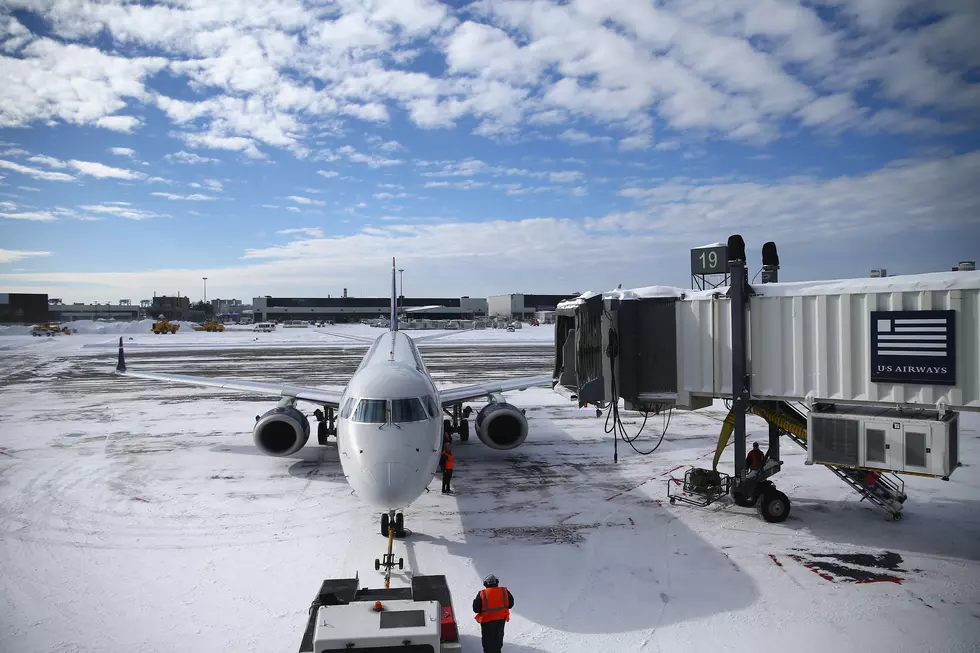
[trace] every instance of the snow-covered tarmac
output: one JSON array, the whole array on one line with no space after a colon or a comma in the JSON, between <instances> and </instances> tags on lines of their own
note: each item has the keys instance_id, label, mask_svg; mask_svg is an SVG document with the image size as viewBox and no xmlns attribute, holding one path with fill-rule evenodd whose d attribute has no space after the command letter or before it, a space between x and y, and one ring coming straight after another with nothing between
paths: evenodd
<instances>
[{"instance_id":1,"label":"snow-covered tarmac","mask_svg":"<svg viewBox=\"0 0 980 653\"><path fill-rule=\"evenodd\" d=\"M768 524L754 511L724 503L701 509L666 503L666 480L691 464L708 465L725 411L722 405L692 413L674 412L662 447L642 457L620 442L618 465L601 419L543 388L508 395L526 410L532 432L524 446L509 452L491 451L475 438L457 446L456 496L428 493L405 512L413 536L395 546L407 570L448 576L466 651L480 651L479 630L468 607L485 573L496 573L517 598L504 649L514 653L604 651L909 651L976 651L980 635L980 475L980 417L964 413L960 434L961 467L948 482L908 476L905 520L891 523L820 466L805 467L805 452L784 441L784 471L774 479L794 504L784 524ZM310 603L322 578L360 574L364 585L381 583L372 563L384 550L375 515L345 484L333 446L309 445L292 458L263 457L250 442L254 416L272 408L274 401L218 390L174 386L111 376L117 337L108 333L47 338L0 336L0 652L179 651L296 651ZM376 337L378 329L337 326L327 330L291 329L269 334L235 331L157 336L139 331L126 334L129 366L145 370L274 379L297 384L340 386L358 363L364 348L331 334ZM422 349L428 365L439 383L465 383L551 371L551 327L525 328L514 333L495 330L454 334ZM651 448L664 427L658 416L635 444ZM751 432L765 441L765 424L749 417ZM627 413L630 431L640 422ZM722 463L731 468L731 447Z\"/></svg>"}]
</instances>

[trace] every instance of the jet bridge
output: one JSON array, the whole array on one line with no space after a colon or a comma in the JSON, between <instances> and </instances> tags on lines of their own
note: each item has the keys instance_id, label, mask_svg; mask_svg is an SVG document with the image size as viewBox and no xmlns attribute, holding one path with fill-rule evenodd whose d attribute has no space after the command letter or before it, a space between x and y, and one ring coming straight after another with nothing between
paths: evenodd
<instances>
[{"instance_id":1,"label":"jet bridge","mask_svg":"<svg viewBox=\"0 0 980 653\"><path fill-rule=\"evenodd\" d=\"M761 416L770 424L769 459L778 462L779 436L786 435L807 449L808 463L828 466L870 500L869 478L879 491L887 484L896 487L881 503L895 507L905 495L890 473L923 475L947 479L959 463L956 411L980 411L980 272L968 271L831 281L778 283L776 247L768 242L764 251L763 284L749 285L742 238L735 236L715 254L729 264L718 269L729 276L730 285L700 291L658 286L583 295L558 305L556 312L555 367L556 389L582 405L607 406L621 399L626 409L648 412L672 408L694 410L712 405L714 399L732 399L731 425L735 433L736 475L732 487L736 500L750 489L745 468L744 417L748 411Z\"/></svg>"}]
</instances>

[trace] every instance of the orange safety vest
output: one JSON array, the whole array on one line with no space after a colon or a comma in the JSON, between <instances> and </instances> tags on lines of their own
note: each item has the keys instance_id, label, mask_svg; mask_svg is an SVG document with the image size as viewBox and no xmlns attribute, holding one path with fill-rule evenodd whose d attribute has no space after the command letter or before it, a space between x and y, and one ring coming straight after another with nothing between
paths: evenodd
<instances>
[{"instance_id":1,"label":"orange safety vest","mask_svg":"<svg viewBox=\"0 0 980 653\"><path fill-rule=\"evenodd\" d=\"M475 615L476 621L481 624L493 621L502 620L509 621L510 614L508 606L508 593L506 587L491 587L480 591L479 595L481 602L481 612Z\"/></svg>"},{"instance_id":2,"label":"orange safety vest","mask_svg":"<svg viewBox=\"0 0 980 653\"><path fill-rule=\"evenodd\" d=\"M454 454L450 452L446 452L446 460L444 466L445 470L450 470L454 469Z\"/></svg>"}]
</instances>

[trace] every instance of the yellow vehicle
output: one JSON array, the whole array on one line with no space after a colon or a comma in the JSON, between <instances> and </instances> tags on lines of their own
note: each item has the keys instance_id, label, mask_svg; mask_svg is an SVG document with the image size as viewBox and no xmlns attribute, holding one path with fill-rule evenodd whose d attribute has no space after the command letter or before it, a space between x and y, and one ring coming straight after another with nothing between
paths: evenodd
<instances>
[{"instance_id":1,"label":"yellow vehicle","mask_svg":"<svg viewBox=\"0 0 980 653\"><path fill-rule=\"evenodd\" d=\"M155 334L175 334L181 326L179 324L173 323L168 320L161 317L160 319L151 326L151 332Z\"/></svg>"},{"instance_id":2,"label":"yellow vehicle","mask_svg":"<svg viewBox=\"0 0 980 653\"><path fill-rule=\"evenodd\" d=\"M191 328L195 331L218 332L223 332L225 328L223 324L214 320L209 320L200 325Z\"/></svg>"},{"instance_id":3,"label":"yellow vehicle","mask_svg":"<svg viewBox=\"0 0 980 653\"><path fill-rule=\"evenodd\" d=\"M67 335L73 332L71 329L59 325L45 322L34 326L31 331L31 336L44 336Z\"/></svg>"}]
</instances>

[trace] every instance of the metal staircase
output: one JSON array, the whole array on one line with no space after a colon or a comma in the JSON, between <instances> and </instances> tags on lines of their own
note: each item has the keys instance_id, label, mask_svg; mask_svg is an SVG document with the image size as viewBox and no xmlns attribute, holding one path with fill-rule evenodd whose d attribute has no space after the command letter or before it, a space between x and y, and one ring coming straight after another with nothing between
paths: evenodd
<instances>
[{"instance_id":1,"label":"metal staircase","mask_svg":"<svg viewBox=\"0 0 980 653\"><path fill-rule=\"evenodd\" d=\"M904 482L894 474L872 470L830 465L824 465L846 484L871 503L888 513L896 520L901 519L903 506L907 496L904 490ZM781 430L788 438L803 449L807 449L807 419L804 413L784 400L772 402L752 402L749 407L750 411Z\"/></svg>"}]
</instances>

